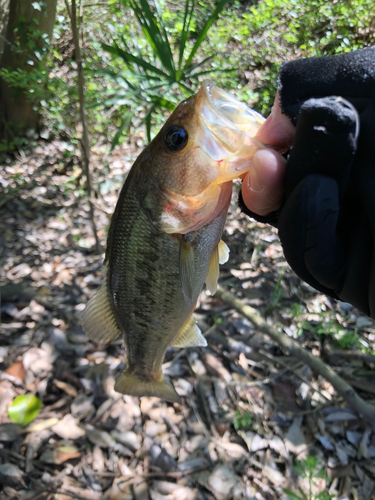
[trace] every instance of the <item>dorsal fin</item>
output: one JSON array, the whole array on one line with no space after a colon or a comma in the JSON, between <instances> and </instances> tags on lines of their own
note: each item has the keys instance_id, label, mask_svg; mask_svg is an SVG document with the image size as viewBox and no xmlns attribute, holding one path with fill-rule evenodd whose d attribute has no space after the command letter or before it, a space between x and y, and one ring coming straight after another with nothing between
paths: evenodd
<instances>
[{"instance_id":1,"label":"dorsal fin","mask_svg":"<svg viewBox=\"0 0 375 500\"><path fill-rule=\"evenodd\" d=\"M107 344L114 340L119 336L121 332L118 326L108 292L107 279L106 277L103 284L97 293L88 303L81 317L81 325L88 337L98 343Z\"/></svg>"}]
</instances>

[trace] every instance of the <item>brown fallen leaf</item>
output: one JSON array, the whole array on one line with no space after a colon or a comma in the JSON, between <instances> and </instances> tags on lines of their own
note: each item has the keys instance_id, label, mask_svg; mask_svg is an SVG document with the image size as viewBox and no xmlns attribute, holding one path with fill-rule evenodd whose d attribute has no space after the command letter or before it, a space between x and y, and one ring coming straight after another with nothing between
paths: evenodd
<instances>
[{"instance_id":1,"label":"brown fallen leaf","mask_svg":"<svg viewBox=\"0 0 375 500\"><path fill-rule=\"evenodd\" d=\"M5 414L7 413L8 408L10 405L15 396L15 393L13 389L13 384L9 381L5 380L1 382L0 389L0 417Z\"/></svg>"},{"instance_id":2,"label":"brown fallen leaf","mask_svg":"<svg viewBox=\"0 0 375 500\"><path fill-rule=\"evenodd\" d=\"M22 382L24 382L25 376L25 371L22 359L7 368L4 372L14 377Z\"/></svg>"},{"instance_id":3,"label":"brown fallen leaf","mask_svg":"<svg viewBox=\"0 0 375 500\"><path fill-rule=\"evenodd\" d=\"M18 489L22 487L25 488L26 486L23 479L23 474L17 465L9 463L5 463L0 466L0 482L3 486L7 485Z\"/></svg>"},{"instance_id":4,"label":"brown fallen leaf","mask_svg":"<svg viewBox=\"0 0 375 500\"><path fill-rule=\"evenodd\" d=\"M60 489L61 493L59 492L58 496L58 500L72 500L72 498L77 498L91 500L101 500L102 496L101 492L98 492L91 489L87 489L83 488L81 484L73 478L69 476L64 476L62 480L62 485ZM64 494L65 491L68 494Z\"/></svg>"},{"instance_id":5,"label":"brown fallen leaf","mask_svg":"<svg viewBox=\"0 0 375 500\"><path fill-rule=\"evenodd\" d=\"M88 396L84 394L80 394L71 402L71 411L72 415L80 420L86 417L91 413L95 412L95 408L93 404L94 398L93 396Z\"/></svg>"},{"instance_id":6,"label":"brown fallen leaf","mask_svg":"<svg viewBox=\"0 0 375 500\"><path fill-rule=\"evenodd\" d=\"M136 478L133 484L133 488L134 496L135 500L149 500L150 496L149 495L148 485L146 481L143 478L139 477L140 478Z\"/></svg>"},{"instance_id":7,"label":"brown fallen leaf","mask_svg":"<svg viewBox=\"0 0 375 500\"><path fill-rule=\"evenodd\" d=\"M203 361L206 367L207 371L213 375L218 377L227 382L232 382L232 377L226 368L225 368L220 360L211 354L208 353L203 356Z\"/></svg>"},{"instance_id":8,"label":"brown fallen leaf","mask_svg":"<svg viewBox=\"0 0 375 500\"><path fill-rule=\"evenodd\" d=\"M57 457L59 461L59 463L62 463L68 460L69 460L80 457L82 455L81 454L76 447L72 446L59 446L57 450Z\"/></svg>"},{"instance_id":9,"label":"brown fallen leaf","mask_svg":"<svg viewBox=\"0 0 375 500\"><path fill-rule=\"evenodd\" d=\"M18 424L9 423L5 423L0 425L0 442L10 442L15 441L20 434L22 434L23 430L24 430L22 426Z\"/></svg>"},{"instance_id":10,"label":"brown fallen leaf","mask_svg":"<svg viewBox=\"0 0 375 500\"><path fill-rule=\"evenodd\" d=\"M113 433L113 435L114 439L133 451L137 451L140 448L141 444L141 437L135 433L131 431L126 431L128 432L117 432Z\"/></svg>"},{"instance_id":11,"label":"brown fallen leaf","mask_svg":"<svg viewBox=\"0 0 375 500\"><path fill-rule=\"evenodd\" d=\"M240 479L234 472L235 471L229 469L227 465L223 464L218 464L214 469L207 479L207 487L213 494L217 500L226 500L232 498L235 494L236 489L238 495L238 490L242 490Z\"/></svg>"},{"instance_id":12,"label":"brown fallen leaf","mask_svg":"<svg viewBox=\"0 0 375 500\"><path fill-rule=\"evenodd\" d=\"M47 429L51 428L59 422L59 418L53 417L48 419L34 423L31 424L24 429L23 432L27 433L34 432L40 432Z\"/></svg>"},{"instance_id":13,"label":"brown fallen leaf","mask_svg":"<svg viewBox=\"0 0 375 500\"><path fill-rule=\"evenodd\" d=\"M110 489L106 493L106 497L109 500L132 500L134 499L133 495L132 490L133 477L125 476L121 476L114 479L113 483Z\"/></svg>"},{"instance_id":14,"label":"brown fallen leaf","mask_svg":"<svg viewBox=\"0 0 375 500\"><path fill-rule=\"evenodd\" d=\"M105 464L104 459L104 455L100 447L98 446L94 446L93 451L92 467L94 471L100 472L104 470Z\"/></svg>"},{"instance_id":15,"label":"brown fallen leaf","mask_svg":"<svg viewBox=\"0 0 375 500\"><path fill-rule=\"evenodd\" d=\"M100 430L95 428L91 425L86 425L86 434L89 441L93 444L98 446L102 448L112 448L116 442L111 438L110 434L105 431Z\"/></svg>"},{"instance_id":16,"label":"brown fallen leaf","mask_svg":"<svg viewBox=\"0 0 375 500\"><path fill-rule=\"evenodd\" d=\"M269 461L265 463L265 464L262 471L263 475L269 479L273 484L277 486L281 486L285 482L285 478L283 474L278 470L274 462L273 461Z\"/></svg>"},{"instance_id":17,"label":"brown fallen leaf","mask_svg":"<svg viewBox=\"0 0 375 500\"><path fill-rule=\"evenodd\" d=\"M55 425L52 428L53 432L63 439L70 439L74 440L85 435L85 431L80 427L78 425L78 421L73 417L69 413Z\"/></svg>"},{"instance_id":18,"label":"brown fallen leaf","mask_svg":"<svg viewBox=\"0 0 375 500\"><path fill-rule=\"evenodd\" d=\"M75 397L73 398L77 397L78 393L75 387L72 386L72 385L62 381L55 379L53 381L56 386L70 396Z\"/></svg>"},{"instance_id":19,"label":"brown fallen leaf","mask_svg":"<svg viewBox=\"0 0 375 500\"><path fill-rule=\"evenodd\" d=\"M39 459L42 462L52 464L60 465L68 460L80 457L81 455L77 448L73 447L63 446L59 446L61 447L52 448L45 450L41 455Z\"/></svg>"},{"instance_id":20,"label":"brown fallen leaf","mask_svg":"<svg viewBox=\"0 0 375 500\"><path fill-rule=\"evenodd\" d=\"M301 429L302 417L295 417L285 436L284 441L286 446L288 450L297 455L299 455L307 449L308 445L304 434Z\"/></svg>"},{"instance_id":21,"label":"brown fallen leaf","mask_svg":"<svg viewBox=\"0 0 375 500\"><path fill-rule=\"evenodd\" d=\"M300 409L296 402L296 396L295 389L293 385L289 383L284 381L275 382L272 387L272 394L275 401L283 411L296 411Z\"/></svg>"}]
</instances>

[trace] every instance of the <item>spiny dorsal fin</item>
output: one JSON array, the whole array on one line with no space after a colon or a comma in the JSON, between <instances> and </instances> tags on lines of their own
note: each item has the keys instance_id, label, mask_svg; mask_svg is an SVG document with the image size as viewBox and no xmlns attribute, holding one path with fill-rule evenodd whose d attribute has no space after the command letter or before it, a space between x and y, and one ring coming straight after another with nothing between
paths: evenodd
<instances>
[{"instance_id":1,"label":"spiny dorsal fin","mask_svg":"<svg viewBox=\"0 0 375 500\"><path fill-rule=\"evenodd\" d=\"M108 344L119 336L121 332L118 326L108 292L107 279L105 278L104 282L97 293L88 303L83 313L81 320L81 325L88 337L98 343L104 344Z\"/></svg>"},{"instance_id":2,"label":"spiny dorsal fin","mask_svg":"<svg viewBox=\"0 0 375 500\"><path fill-rule=\"evenodd\" d=\"M195 322L192 315L179 333L176 339L172 342L172 346L181 348L186 347L203 346L207 346L207 341L203 336L199 328Z\"/></svg>"},{"instance_id":3,"label":"spiny dorsal fin","mask_svg":"<svg viewBox=\"0 0 375 500\"><path fill-rule=\"evenodd\" d=\"M218 245L212 253L208 268L206 277L205 281L207 288L213 296L216 292L217 288L217 284L219 277L219 256Z\"/></svg>"},{"instance_id":4,"label":"spiny dorsal fin","mask_svg":"<svg viewBox=\"0 0 375 500\"><path fill-rule=\"evenodd\" d=\"M225 263L229 260L229 256L230 250L229 248L223 240L220 240L218 246L219 264L221 265Z\"/></svg>"},{"instance_id":5,"label":"spiny dorsal fin","mask_svg":"<svg viewBox=\"0 0 375 500\"><path fill-rule=\"evenodd\" d=\"M193 247L190 245L182 238L180 243L179 262L179 270L182 289L185 297L189 304L193 303L192 302L194 286L195 271L195 267L194 252Z\"/></svg>"}]
</instances>

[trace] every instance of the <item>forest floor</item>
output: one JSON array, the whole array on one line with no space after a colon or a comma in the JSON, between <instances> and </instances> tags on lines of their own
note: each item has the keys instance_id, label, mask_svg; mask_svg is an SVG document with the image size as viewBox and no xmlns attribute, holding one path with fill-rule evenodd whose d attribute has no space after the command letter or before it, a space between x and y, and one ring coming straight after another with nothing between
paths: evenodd
<instances>
[{"instance_id":1,"label":"forest floor","mask_svg":"<svg viewBox=\"0 0 375 500\"><path fill-rule=\"evenodd\" d=\"M1 330L0 335L0 499L183 500L292 499L282 490L286 488L307 499L327 498L361 500L375 499L375 430L364 423L322 376L288 353L220 299L202 292L196 316L208 342L208 348L168 349L164 370L181 397L181 404L168 404L156 398L135 398L114 392L114 382L126 363L121 339L104 348L89 341L79 325L80 313L101 284L103 255L95 255L87 201L82 194L82 178L77 151L65 142L39 142L32 152L2 166L0 180L6 193L0 199ZM375 357L368 353L375 350L375 323L349 305L337 303L298 280L285 261L276 230L246 218L239 212L234 194L223 238L230 248L230 260L221 268L220 286L260 312L269 324L335 369L367 402L375 403ZM123 180L140 148L124 144L109 155L104 144L95 146L92 152L94 186L99 188L95 203L95 218L103 250L109 221ZM17 395L35 393L44 403L38 418L26 428L9 422L8 407Z\"/></svg>"}]
</instances>

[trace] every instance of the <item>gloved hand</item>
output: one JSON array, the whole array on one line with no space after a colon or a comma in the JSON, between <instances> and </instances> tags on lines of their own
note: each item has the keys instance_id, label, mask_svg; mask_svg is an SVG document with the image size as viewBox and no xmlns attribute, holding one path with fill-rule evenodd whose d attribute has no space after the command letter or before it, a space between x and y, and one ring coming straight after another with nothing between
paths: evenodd
<instances>
[{"instance_id":1,"label":"gloved hand","mask_svg":"<svg viewBox=\"0 0 375 500\"><path fill-rule=\"evenodd\" d=\"M280 209L265 217L259 217L246 208L241 197L240 204L244 211L258 220L269 222L277 226L287 261L299 276L318 290L337 299L349 302L365 313L375 318L375 47L343 55L299 60L284 64L280 72L280 101L282 112L287 115L296 126L294 142L287 159L284 199Z\"/></svg>"}]
</instances>

